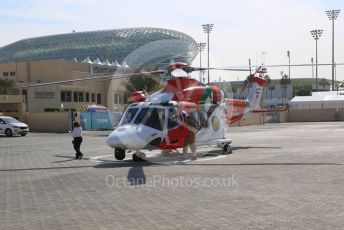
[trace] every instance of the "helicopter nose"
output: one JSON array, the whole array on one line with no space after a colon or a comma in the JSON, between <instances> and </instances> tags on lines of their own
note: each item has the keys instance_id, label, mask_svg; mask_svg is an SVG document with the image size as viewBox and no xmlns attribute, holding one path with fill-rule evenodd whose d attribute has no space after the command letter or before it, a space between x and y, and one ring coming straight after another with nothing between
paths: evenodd
<instances>
[{"instance_id":1,"label":"helicopter nose","mask_svg":"<svg viewBox=\"0 0 344 230\"><path fill-rule=\"evenodd\" d=\"M111 147L118 147L122 145L124 144L119 140L121 139L118 134L117 136L115 132L111 133L107 138L107 144Z\"/></svg>"},{"instance_id":2,"label":"helicopter nose","mask_svg":"<svg viewBox=\"0 0 344 230\"><path fill-rule=\"evenodd\" d=\"M145 146L147 145L147 140L148 136L147 132L144 131L140 129L136 129L135 127L124 127L121 129L120 127L119 129L114 131L108 136L107 140L107 144L111 147L116 148L116 147L130 149L141 149Z\"/></svg>"}]
</instances>

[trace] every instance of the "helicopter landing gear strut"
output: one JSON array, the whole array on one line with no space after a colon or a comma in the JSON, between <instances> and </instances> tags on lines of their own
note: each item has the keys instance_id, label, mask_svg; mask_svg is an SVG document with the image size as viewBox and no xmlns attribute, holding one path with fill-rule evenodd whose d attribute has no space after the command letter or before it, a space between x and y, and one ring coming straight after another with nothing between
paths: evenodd
<instances>
[{"instance_id":1,"label":"helicopter landing gear strut","mask_svg":"<svg viewBox=\"0 0 344 230\"><path fill-rule=\"evenodd\" d=\"M226 154L231 154L232 152L231 146L228 144L226 144L223 148L223 153Z\"/></svg>"},{"instance_id":2,"label":"helicopter landing gear strut","mask_svg":"<svg viewBox=\"0 0 344 230\"><path fill-rule=\"evenodd\" d=\"M133 161L137 162L141 162L146 160L146 156L145 153L139 152L137 152L133 154L132 157Z\"/></svg>"},{"instance_id":3,"label":"helicopter landing gear strut","mask_svg":"<svg viewBox=\"0 0 344 230\"><path fill-rule=\"evenodd\" d=\"M115 155L116 160L123 160L125 157L125 150L120 148L115 148L114 157Z\"/></svg>"}]
</instances>

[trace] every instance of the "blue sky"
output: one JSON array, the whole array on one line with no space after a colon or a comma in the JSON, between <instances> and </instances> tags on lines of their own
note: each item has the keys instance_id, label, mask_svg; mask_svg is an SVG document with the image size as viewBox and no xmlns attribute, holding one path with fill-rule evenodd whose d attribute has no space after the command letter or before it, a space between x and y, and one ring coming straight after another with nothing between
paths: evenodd
<instances>
[{"instance_id":1,"label":"blue sky","mask_svg":"<svg viewBox=\"0 0 344 230\"><path fill-rule=\"evenodd\" d=\"M122 1L100 0L60 0L55 2L39 0L0 0L1 7L0 12L0 46L25 38L46 35L72 32L72 30L81 31L144 26L153 27L162 27L180 31L188 34L198 41L206 41L206 37L200 25L207 23L215 23L214 28L210 36L210 58L211 66L222 67L228 66L247 65L249 57L253 64L260 64L264 58L266 64L288 64L286 53L287 49L291 51L291 64L310 63L310 58L315 56L315 43L309 31L317 28L325 30L318 43L319 63L331 63L331 23L325 14L325 10L334 9L344 10L344 2L337 0L324 1L316 0L291 0L287 1L271 0L243 0L239 1L225 0L199 1L191 0L187 1L177 0L164 1L152 0L139 1L129 0ZM344 63L344 12L341 12L335 24L335 61ZM245 73L233 72L213 72L213 80L220 78L227 81L245 78ZM291 78L311 77L311 68L291 67ZM273 68L267 69L272 78L280 78L280 71L288 72L286 68ZM319 71L319 77L331 78L331 67L321 67ZM344 66L337 68L337 79L344 80ZM198 57L193 61L195 66L199 66ZM205 64L206 52L202 56Z\"/></svg>"}]
</instances>

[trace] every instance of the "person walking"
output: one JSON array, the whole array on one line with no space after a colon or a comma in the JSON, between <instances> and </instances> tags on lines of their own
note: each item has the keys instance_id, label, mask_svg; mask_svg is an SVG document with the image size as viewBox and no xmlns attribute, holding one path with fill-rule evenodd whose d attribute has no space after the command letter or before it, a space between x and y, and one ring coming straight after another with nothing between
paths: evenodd
<instances>
[{"instance_id":1,"label":"person walking","mask_svg":"<svg viewBox=\"0 0 344 230\"><path fill-rule=\"evenodd\" d=\"M73 137L73 141L72 141L74 148L76 152L76 154L75 159L79 159L80 160L83 156L82 152L80 151L80 147L83 140L82 137L82 127L81 127L79 122L75 121L73 124L73 129L70 133Z\"/></svg>"},{"instance_id":2,"label":"person walking","mask_svg":"<svg viewBox=\"0 0 344 230\"><path fill-rule=\"evenodd\" d=\"M195 143L196 139L196 136L201 127L199 123L193 118L184 111L183 110L184 120L186 117L186 123L189 131L188 135L185 140L185 145L183 148L183 155L184 157L187 153L188 147L189 145L192 153L191 160L196 160L197 158L196 147Z\"/></svg>"}]
</instances>

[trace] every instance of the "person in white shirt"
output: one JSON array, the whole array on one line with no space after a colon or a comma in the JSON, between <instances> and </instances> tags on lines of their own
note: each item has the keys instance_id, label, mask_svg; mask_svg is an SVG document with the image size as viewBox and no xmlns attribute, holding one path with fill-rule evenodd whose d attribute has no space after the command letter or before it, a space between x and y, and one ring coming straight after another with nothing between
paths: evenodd
<instances>
[{"instance_id":1,"label":"person in white shirt","mask_svg":"<svg viewBox=\"0 0 344 230\"><path fill-rule=\"evenodd\" d=\"M83 140L82 137L82 127L81 127L79 122L75 121L73 124L73 131L69 133L73 136L73 141L72 141L74 148L76 152L76 156L75 158L80 160L83 156L83 155L80 150L80 147Z\"/></svg>"}]
</instances>

